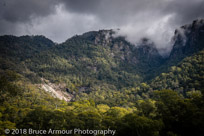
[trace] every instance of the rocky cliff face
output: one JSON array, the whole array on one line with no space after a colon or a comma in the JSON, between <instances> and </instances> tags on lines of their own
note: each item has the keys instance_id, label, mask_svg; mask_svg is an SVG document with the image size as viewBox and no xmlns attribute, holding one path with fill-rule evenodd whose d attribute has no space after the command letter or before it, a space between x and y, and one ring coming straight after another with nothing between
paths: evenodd
<instances>
[{"instance_id":1,"label":"rocky cliff face","mask_svg":"<svg viewBox=\"0 0 204 136\"><path fill-rule=\"evenodd\" d=\"M75 37L73 38L82 39L88 43L90 43L95 46L102 46L105 48L109 48L111 51L111 56L114 58L119 59L119 61L124 61L129 63L130 64L139 66L142 65L146 65L147 69L149 68L147 67L153 67L157 66L163 62L164 58L160 55L153 42L152 42L148 39L145 38L140 40L142 41L137 45L132 44L125 39L125 37L119 36L120 37L115 37L115 32L112 30L101 30L99 31L95 31L84 33L83 35Z\"/></svg>"},{"instance_id":2,"label":"rocky cliff face","mask_svg":"<svg viewBox=\"0 0 204 136\"><path fill-rule=\"evenodd\" d=\"M141 62L145 61L145 63L150 63L152 67L153 66L157 66L161 64L164 60L154 45L149 39L141 39L141 41L139 45L134 45L126 41L125 37L116 37L114 36L115 32L112 30L102 30L98 31L95 31L86 33L80 36L96 45L101 45L105 47L108 46L111 48L113 56L118 56L115 54L120 54L121 59L134 64L138 64ZM188 24L183 26L178 29L175 30L175 33L173 38L174 44L171 52L169 58L166 59L169 60L177 60L179 61L186 57L203 49L204 47L204 19L200 19L193 21L192 24Z\"/></svg>"},{"instance_id":3,"label":"rocky cliff face","mask_svg":"<svg viewBox=\"0 0 204 136\"><path fill-rule=\"evenodd\" d=\"M182 26L181 28L176 30L175 32L175 36L174 37L175 43L172 50L170 55L170 59L179 59L179 60L185 57L186 56L190 55L199 51L203 49L204 47L204 20L202 19L198 19L200 20L196 20L191 24Z\"/></svg>"}]
</instances>

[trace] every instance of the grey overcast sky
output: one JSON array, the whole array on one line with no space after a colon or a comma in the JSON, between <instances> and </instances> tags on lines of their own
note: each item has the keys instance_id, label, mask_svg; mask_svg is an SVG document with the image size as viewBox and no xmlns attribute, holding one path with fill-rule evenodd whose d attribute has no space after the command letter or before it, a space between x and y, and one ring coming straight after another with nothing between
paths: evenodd
<instances>
[{"instance_id":1,"label":"grey overcast sky","mask_svg":"<svg viewBox=\"0 0 204 136\"><path fill-rule=\"evenodd\" d=\"M22 35L44 35L56 42L62 42L76 34L81 34L88 31L103 29L113 29L120 28L119 34L127 36L127 40L136 43L140 38L145 37L152 39L156 43L159 48L164 48L167 41L169 41L174 32L174 30L182 25L190 23L194 20L200 18L204 18L204 0L0 0L0 35L5 35L5 34L21 36Z\"/></svg>"}]
</instances>

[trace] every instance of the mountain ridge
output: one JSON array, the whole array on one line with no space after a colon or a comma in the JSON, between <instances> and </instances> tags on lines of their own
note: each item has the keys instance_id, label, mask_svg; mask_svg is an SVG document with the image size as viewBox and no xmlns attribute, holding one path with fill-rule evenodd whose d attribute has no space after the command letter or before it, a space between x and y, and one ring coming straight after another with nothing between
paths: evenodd
<instances>
[{"instance_id":1,"label":"mountain ridge","mask_svg":"<svg viewBox=\"0 0 204 136\"><path fill-rule=\"evenodd\" d=\"M168 72L168 69L172 66L176 66L185 56L189 56L203 49L203 42L204 36L202 32L204 25L203 20L196 20L191 24L182 26L180 30L176 30L174 38L175 42L169 57L168 58L164 58L160 55L153 42L145 38L141 39L140 44L136 46L127 41L123 36L116 37L114 36L115 32L112 30L105 30L93 31L71 37L61 44L56 44L44 36L23 36L19 37L11 36L1 36L0 39L1 56L12 61L5 62L5 60L1 59L1 63L7 65L1 66L7 68L11 66L17 66L18 71L32 81L41 82L41 78L45 78L54 83L61 83L66 84L66 88L72 91L76 92L85 87L88 92L96 90L96 86L102 87L105 83L110 90L119 90L125 87L136 87L142 82L150 82L162 73ZM185 32L186 37L194 37L183 43L181 39ZM199 43L198 45L192 41L196 39ZM26 69L31 72L26 73L25 70ZM18 50L12 50L13 47ZM17 57L11 57L11 54L15 56ZM192 46L196 44L196 47ZM191 48L195 48L192 51ZM6 43L8 46L5 47Z\"/></svg>"}]
</instances>

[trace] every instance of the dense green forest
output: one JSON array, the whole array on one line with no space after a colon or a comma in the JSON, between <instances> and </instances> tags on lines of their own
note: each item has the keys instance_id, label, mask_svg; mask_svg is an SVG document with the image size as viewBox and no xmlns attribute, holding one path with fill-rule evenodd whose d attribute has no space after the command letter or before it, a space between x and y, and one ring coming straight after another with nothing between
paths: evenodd
<instances>
[{"instance_id":1,"label":"dense green forest","mask_svg":"<svg viewBox=\"0 0 204 136\"><path fill-rule=\"evenodd\" d=\"M202 136L204 133L204 90L203 86L204 82L204 20L196 20L192 24L181 27L185 32L186 38L183 40L177 29L175 32L173 49L168 57L162 57L152 41L145 38L141 40L140 44L136 46L126 41L124 37L114 37L114 30L104 30L88 32L82 35L77 35L60 44L55 43L43 36L23 36L19 37L11 36L0 36L0 135L6 135L4 130L9 129L8 135L29 135L28 131L30 128L34 130L73 130L77 129L84 130L115 130L114 133L108 133L106 135L131 136ZM57 95L49 92L50 88L57 90ZM58 94L60 94L68 99L59 99ZM70 132L70 135L83 135L79 133ZM64 135L58 132L53 132L48 134ZM104 133L97 132L97 135L104 135ZM43 135L36 132L35 135Z\"/></svg>"}]
</instances>

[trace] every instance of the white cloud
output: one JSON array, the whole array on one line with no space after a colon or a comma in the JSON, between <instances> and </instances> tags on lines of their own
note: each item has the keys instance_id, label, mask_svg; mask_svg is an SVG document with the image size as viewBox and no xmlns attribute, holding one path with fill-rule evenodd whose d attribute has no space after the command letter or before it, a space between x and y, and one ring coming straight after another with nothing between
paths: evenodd
<instances>
[{"instance_id":1,"label":"white cloud","mask_svg":"<svg viewBox=\"0 0 204 136\"><path fill-rule=\"evenodd\" d=\"M126 39L132 43L136 45L139 43L142 38L147 38L154 42L156 47L161 51L160 54L167 52L171 50L172 46L171 40L175 30L176 26L171 24L171 21L174 17L174 15L172 14L161 17L160 16L156 16L153 18L148 18L144 16L141 21L135 20L137 21L130 21L135 23L130 23L126 25L119 27L121 28L120 31L118 31L117 35L126 36Z\"/></svg>"}]
</instances>

